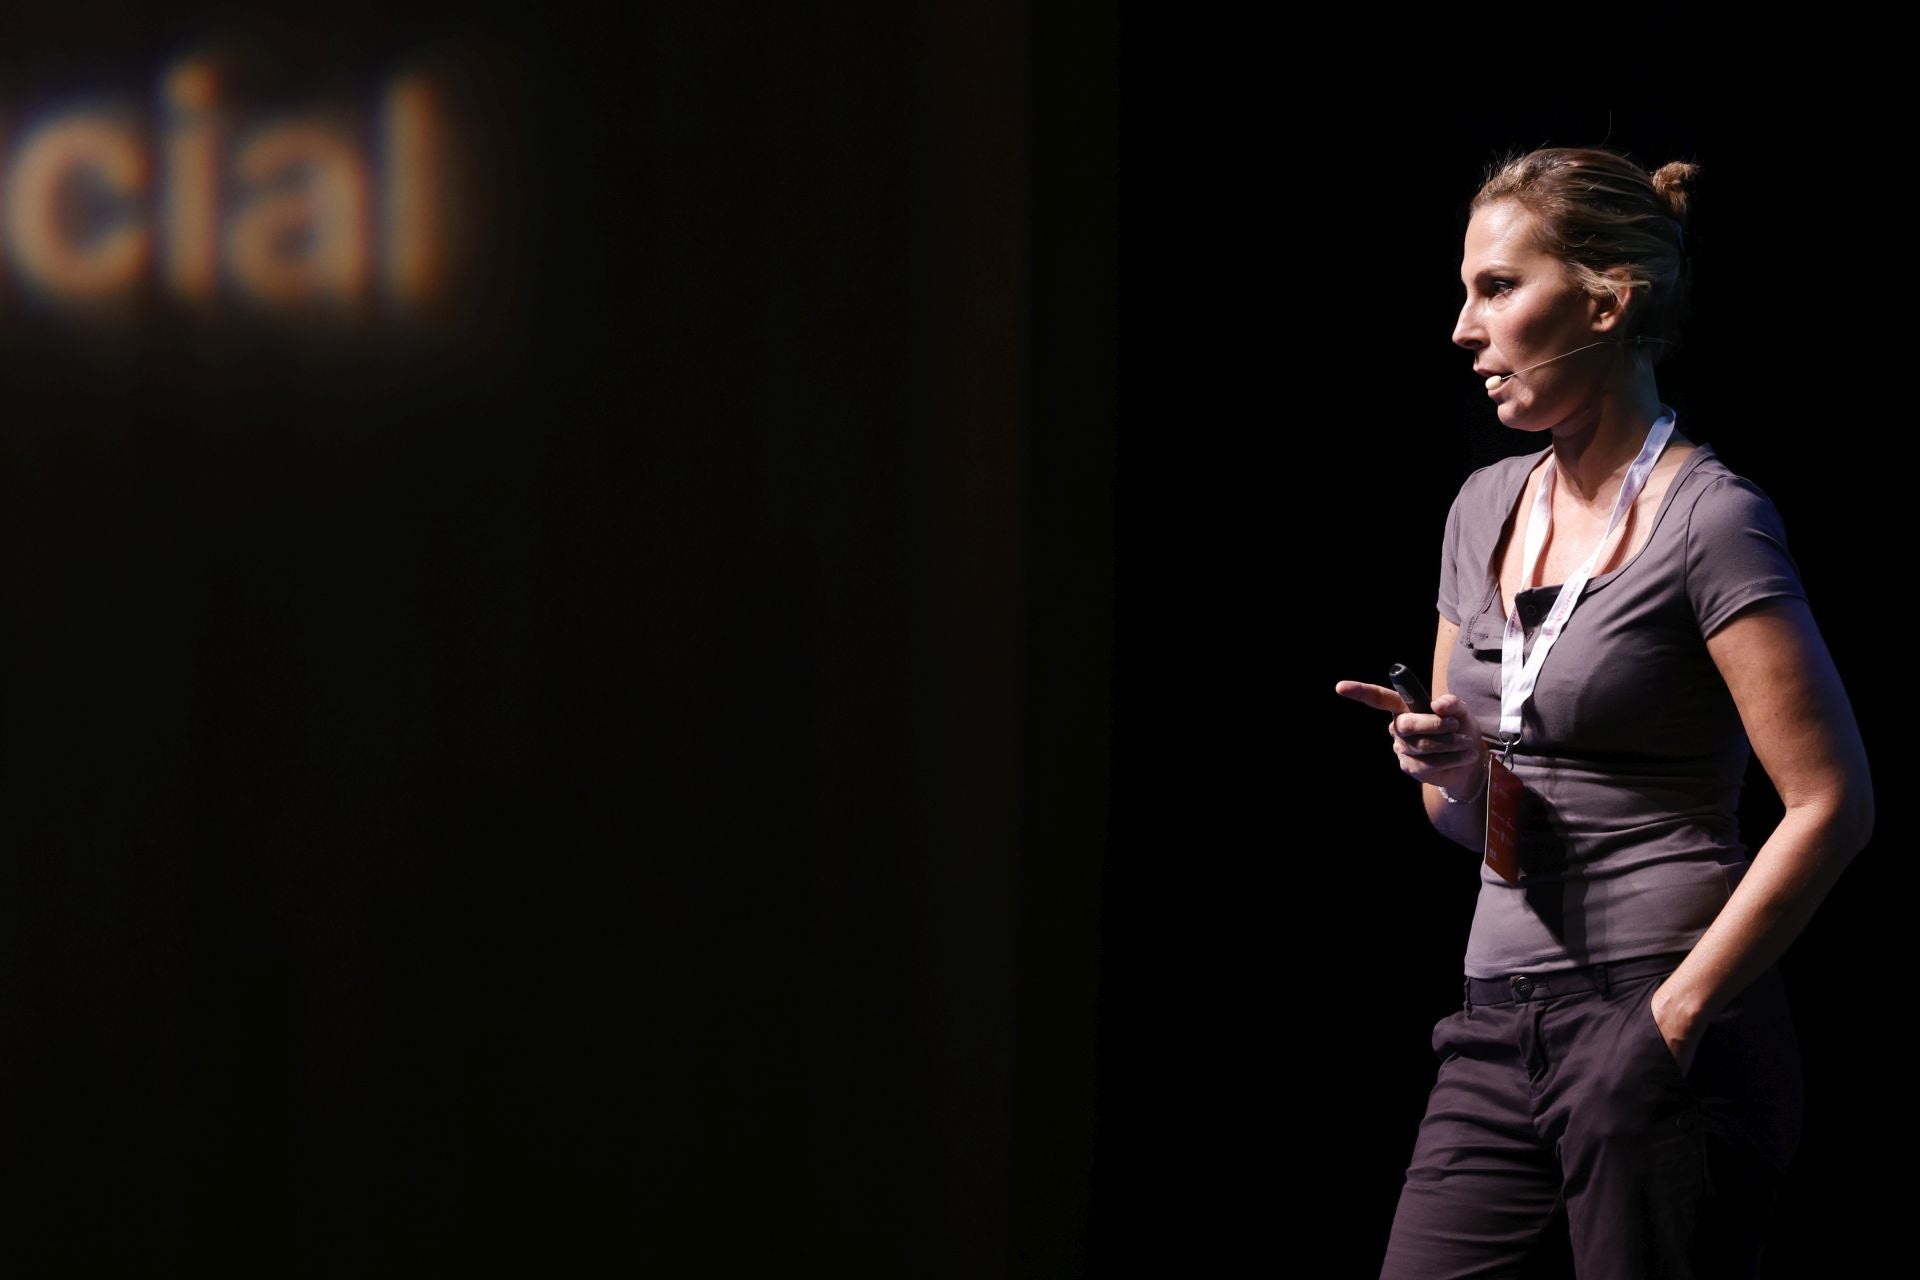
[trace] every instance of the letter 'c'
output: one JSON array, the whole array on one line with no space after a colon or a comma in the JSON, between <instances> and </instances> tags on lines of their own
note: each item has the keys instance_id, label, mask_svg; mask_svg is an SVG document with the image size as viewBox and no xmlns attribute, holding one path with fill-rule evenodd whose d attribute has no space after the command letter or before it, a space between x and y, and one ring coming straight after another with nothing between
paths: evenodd
<instances>
[{"instance_id":1,"label":"letter 'c'","mask_svg":"<svg viewBox=\"0 0 1920 1280\"><path fill-rule=\"evenodd\" d=\"M99 182L121 194L136 195L144 192L148 181L146 158L133 131L98 113L77 113L41 124L24 141L12 167L5 198L4 219L7 236L23 276L43 290L72 297L97 297L131 287L146 267L151 240L146 228L125 220L80 243L62 223L59 199L63 186L76 174L89 170Z\"/></svg>"}]
</instances>

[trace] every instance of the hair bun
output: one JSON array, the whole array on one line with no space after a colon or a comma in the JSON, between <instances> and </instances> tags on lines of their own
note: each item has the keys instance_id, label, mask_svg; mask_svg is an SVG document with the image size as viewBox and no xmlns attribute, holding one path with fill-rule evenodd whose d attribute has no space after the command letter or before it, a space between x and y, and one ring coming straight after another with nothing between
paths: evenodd
<instances>
[{"instance_id":1,"label":"hair bun","mask_svg":"<svg viewBox=\"0 0 1920 1280\"><path fill-rule=\"evenodd\" d=\"M1699 164L1683 161L1674 161L1661 166L1651 177L1653 187L1667 205L1673 218L1684 226L1687 220L1689 202L1700 168Z\"/></svg>"}]
</instances>

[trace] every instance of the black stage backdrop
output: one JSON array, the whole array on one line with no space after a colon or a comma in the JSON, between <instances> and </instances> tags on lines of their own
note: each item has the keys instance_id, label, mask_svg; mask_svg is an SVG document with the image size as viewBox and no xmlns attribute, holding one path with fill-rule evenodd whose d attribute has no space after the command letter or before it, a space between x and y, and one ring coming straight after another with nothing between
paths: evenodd
<instances>
[{"instance_id":1,"label":"black stage backdrop","mask_svg":"<svg viewBox=\"0 0 1920 1280\"><path fill-rule=\"evenodd\" d=\"M464 9L401 19L373 6L267 18L80 3L9 15L0 29L0 139L21 204L4 266L0 610L0 1257L18 1275L757 1274L772 1266L862 1275L1060 1273L1085 1264L1091 1236L1099 913L1109 774L1116 311L1117 18L1100 7L938 1L853 7L667 3L480 24ZM437 68L447 251L439 285L386 285L398 190L378 112L394 75ZM212 215L224 265L205 283L152 208L191 186L195 126L159 106L165 72L214 65L227 199ZM357 311L315 302L274 273L362 243L349 223L305 224L298 193L320 170L370 183L376 286ZM294 170L242 173L248 130L329 109L366 163ZM30 182L45 120L96 125L65 185ZM147 227L157 264L88 301L126 228ZM295 203L249 252L238 229L275 191Z\"/></svg>"},{"instance_id":2,"label":"black stage backdrop","mask_svg":"<svg viewBox=\"0 0 1920 1280\"><path fill-rule=\"evenodd\" d=\"M1702 161L1700 324L1662 385L1687 427L1778 500L1819 617L1885 770L1865 687L1866 630L1897 592L1885 479L1900 457L1889 335L1865 306L1900 268L1846 176L1873 172L1872 112L1814 99L1789 50L1753 69L1767 108L1694 89L1672 63L1544 58L1563 98L1522 85L1524 47L1415 41L1389 60L1354 33L1171 32L1130 12L1123 152L1120 20L1108 5L1037 0L559 6L511 23L354 5L262 17L73 0L0 20L0 1257L16 1275L756 1274L1073 1275L1144 1265L1372 1274L1431 1073L1428 1029L1457 996L1474 869L1428 831L1370 713L1330 689L1430 655L1441 521L1466 472L1527 442L1502 438L1451 331L1465 198L1496 147L1609 140L1647 162ZM1808 1057L1809 1121L1770 1274L1808 1274L1834 1221L1864 1253L1898 1217L1858 1162L1906 1135L1861 1077L1885 1039L1891 796L1877 839L1785 963ZM446 181L422 181L383 116L415 68L434 69ZM306 295L301 268L376 282L347 310ZM80 119L73 182L47 182L48 123ZM229 167L223 203L193 207L196 156ZM1777 811L1757 769L1747 819L1754 844ZM231 133L195 132L196 91ZM310 165L275 175L268 138ZM272 129L323 112L325 137Z\"/></svg>"}]
</instances>

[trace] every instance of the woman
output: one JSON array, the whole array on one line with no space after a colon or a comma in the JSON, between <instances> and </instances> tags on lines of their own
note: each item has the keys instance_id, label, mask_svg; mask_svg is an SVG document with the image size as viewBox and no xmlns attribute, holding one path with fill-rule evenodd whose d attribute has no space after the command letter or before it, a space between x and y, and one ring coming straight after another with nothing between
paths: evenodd
<instances>
[{"instance_id":1,"label":"woman","mask_svg":"<svg viewBox=\"0 0 1920 1280\"><path fill-rule=\"evenodd\" d=\"M1541 447L1473 472L1446 520L1430 713L1413 712L1390 687L1342 680L1335 692L1389 711L1392 748L1440 832L1483 855L1461 1007L1434 1027L1438 1074L1416 1139L1381 1275L1394 1278L1510 1274L1563 1204L1579 1277L1755 1276L1773 1199L1800 1137L1801 1063L1777 961L1872 830L1873 805L1865 753L1844 689L1812 617L1774 504L1685 434L1658 394L1653 368L1674 345L1688 277L1684 229L1693 164L1671 163L1652 175L1609 150L1549 148L1500 163L1470 205L1455 343L1471 352L1499 421ZM1786 816L1749 858L1734 814L1750 748L1780 791Z\"/></svg>"}]
</instances>

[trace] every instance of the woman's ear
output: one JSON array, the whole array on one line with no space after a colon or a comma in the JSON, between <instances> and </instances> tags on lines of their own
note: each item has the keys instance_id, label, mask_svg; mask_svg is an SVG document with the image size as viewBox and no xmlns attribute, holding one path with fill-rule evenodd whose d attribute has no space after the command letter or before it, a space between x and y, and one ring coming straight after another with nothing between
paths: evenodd
<instances>
[{"instance_id":1,"label":"woman's ear","mask_svg":"<svg viewBox=\"0 0 1920 1280\"><path fill-rule=\"evenodd\" d=\"M1590 326L1595 333L1613 333L1621 331L1639 288L1630 271L1623 267L1613 267L1602 273L1609 283L1607 292L1596 298L1590 296Z\"/></svg>"}]
</instances>

